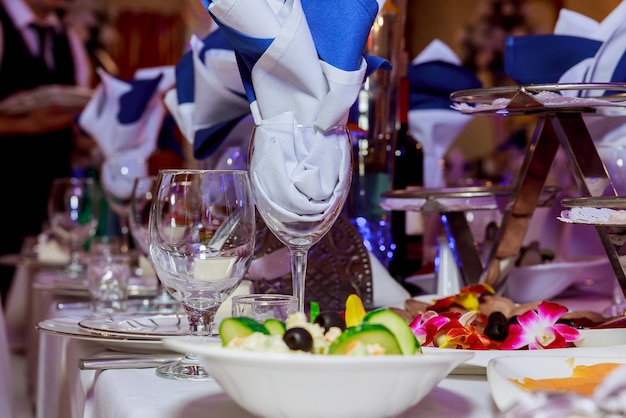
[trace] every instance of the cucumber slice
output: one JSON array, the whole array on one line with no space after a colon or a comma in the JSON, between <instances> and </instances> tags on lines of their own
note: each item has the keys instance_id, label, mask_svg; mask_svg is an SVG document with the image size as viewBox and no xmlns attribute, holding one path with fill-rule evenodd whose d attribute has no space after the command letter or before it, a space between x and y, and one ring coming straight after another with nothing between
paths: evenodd
<instances>
[{"instance_id":1,"label":"cucumber slice","mask_svg":"<svg viewBox=\"0 0 626 418\"><path fill-rule=\"evenodd\" d=\"M386 355L401 355L402 353L400 346L393 333L383 325L364 323L355 327L346 329L337 340L334 341L329 348L329 355L344 355L351 348L352 344L358 341L364 344L378 344L385 349Z\"/></svg>"},{"instance_id":2,"label":"cucumber slice","mask_svg":"<svg viewBox=\"0 0 626 418\"><path fill-rule=\"evenodd\" d=\"M420 351L420 345L408 324L401 316L389 309L379 309L367 313L363 320L363 323L376 324L383 325L393 333L401 348L403 355L413 355Z\"/></svg>"},{"instance_id":3,"label":"cucumber slice","mask_svg":"<svg viewBox=\"0 0 626 418\"><path fill-rule=\"evenodd\" d=\"M233 339L239 337L245 337L255 332L259 332L263 334L269 335L270 333L264 325L254 319L245 317L230 317L222 320L219 329L219 333L224 347Z\"/></svg>"},{"instance_id":4,"label":"cucumber slice","mask_svg":"<svg viewBox=\"0 0 626 418\"><path fill-rule=\"evenodd\" d=\"M283 322L277 319L270 318L270 319L265 320L263 324L267 330L268 330L270 335L277 335L282 336L285 334L286 330L286 324Z\"/></svg>"}]
</instances>

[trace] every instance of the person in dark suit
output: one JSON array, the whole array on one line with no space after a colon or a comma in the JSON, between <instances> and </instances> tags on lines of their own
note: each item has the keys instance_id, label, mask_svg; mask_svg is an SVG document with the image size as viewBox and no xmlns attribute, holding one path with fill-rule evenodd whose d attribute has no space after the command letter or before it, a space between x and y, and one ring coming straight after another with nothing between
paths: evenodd
<instances>
[{"instance_id":1,"label":"person in dark suit","mask_svg":"<svg viewBox=\"0 0 626 418\"><path fill-rule=\"evenodd\" d=\"M20 252L24 238L41 233L42 225L47 220L46 206L52 180L57 177L66 177L72 174L72 156L74 149L75 119L80 109L54 105L44 105L43 101L26 113L0 112L0 193L2 197L0 207L0 218L2 233L0 240L0 255ZM82 42L76 33L66 27L60 18L60 13L68 7L69 0L0 0L0 103L14 95L46 85L77 86L89 87L91 72L87 55ZM0 267L0 291L4 300L10 286L13 274L12 267Z\"/></svg>"}]
</instances>

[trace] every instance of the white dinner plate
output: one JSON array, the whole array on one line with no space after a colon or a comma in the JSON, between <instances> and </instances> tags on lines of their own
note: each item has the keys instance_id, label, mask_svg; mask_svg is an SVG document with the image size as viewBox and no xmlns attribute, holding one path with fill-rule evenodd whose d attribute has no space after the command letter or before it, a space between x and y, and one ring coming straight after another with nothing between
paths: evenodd
<instances>
[{"instance_id":1,"label":"white dinner plate","mask_svg":"<svg viewBox=\"0 0 626 418\"><path fill-rule=\"evenodd\" d=\"M84 317L71 316L48 319L40 322L36 325L36 329L40 332L52 335L60 336L100 343L103 347L116 351L120 351L134 353L159 353L172 351L162 345L161 338L152 337L142 338L137 338L112 335L107 335L92 333L80 328L78 324Z\"/></svg>"},{"instance_id":2,"label":"white dinner plate","mask_svg":"<svg viewBox=\"0 0 626 418\"><path fill-rule=\"evenodd\" d=\"M487 369L487 377L493 399L498 408L503 411L515 404L523 396L528 393L511 381L514 380L522 380L526 378L541 379L571 377L573 367L579 365L590 365L602 363L615 363L626 364L626 358L617 354L611 355L596 355L586 354L582 356L565 355L561 356L548 356L542 355L552 350L543 350L538 353L541 355L521 357L504 357L496 358L489 362ZM622 353L625 347L621 347Z\"/></svg>"},{"instance_id":3,"label":"white dinner plate","mask_svg":"<svg viewBox=\"0 0 626 418\"><path fill-rule=\"evenodd\" d=\"M189 334L189 323L186 315L175 314L151 315L139 314L134 314L120 315L112 317L89 318L81 320L78 324L80 328L88 332L104 335L114 335L123 337L138 338L159 338L175 336L184 336Z\"/></svg>"}]
</instances>

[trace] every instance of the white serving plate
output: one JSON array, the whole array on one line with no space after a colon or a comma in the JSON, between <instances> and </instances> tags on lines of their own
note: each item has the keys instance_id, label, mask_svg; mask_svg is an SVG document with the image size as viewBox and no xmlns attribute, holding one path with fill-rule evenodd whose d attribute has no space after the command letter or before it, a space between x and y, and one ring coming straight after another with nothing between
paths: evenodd
<instances>
[{"instance_id":1,"label":"white serving plate","mask_svg":"<svg viewBox=\"0 0 626 418\"><path fill-rule=\"evenodd\" d=\"M510 357L538 358L545 357L602 356L623 356L626 351L626 345L607 345L605 346L588 346L561 348L538 350L461 350L432 347L423 347L423 353L460 351L473 353L475 355L465 363L469 365L486 368L489 362L495 358Z\"/></svg>"},{"instance_id":2,"label":"white serving plate","mask_svg":"<svg viewBox=\"0 0 626 418\"><path fill-rule=\"evenodd\" d=\"M511 379L520 380L527 378L541 379L571 377L573 367L579 365L591 365L601 363L617 363L626 364L626 358L617 354L613 356L605 355L590 355L574 356L570 355L560 356L545 356L539 355L522 357L504 357L496 358L490 361L487 368L487 377L493 399L498 408L503 411L515 404L519 399L528 393L511 381ZM546 353L552 350L541 350L539 354Z\"/></svg>"}]
</instances>

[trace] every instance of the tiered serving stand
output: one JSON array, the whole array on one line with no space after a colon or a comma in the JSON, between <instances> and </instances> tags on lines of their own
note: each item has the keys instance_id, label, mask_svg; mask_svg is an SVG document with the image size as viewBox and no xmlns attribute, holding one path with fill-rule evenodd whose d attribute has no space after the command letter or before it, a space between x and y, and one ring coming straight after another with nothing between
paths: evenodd
<instances>
[{"instance_id":1,"label":"tiered serving stand","mask_svg":"<svg viewBox=\"0 0 626 418\"><path fill-rule=\"evenodd\" d=\"M467 283L479 282L491 285L498 291L503 289L510 271L515 265L534 210L541 202L546 180L559 147L563 148L570 170L583 197L598 197L615 198L617 192L601 159L582 116L626 114L626 83L573 83L569 84L543 84L457 91L450 96L451 100L458 104L460 112L478 115L491 115L512 116L537 115L538 119L533 136L526 150L526 154L515 185L507 191L508 200L504 208L501 224L484 266L479 266L476 260L477 254L472 254L474 246L469 246L468 241L463 239L463 212L442 214L454 221L450 225L461 225L460 231L454 231L459 226L452 226L450 236L455 235L460 255L457 261ZM626 293L626 265L620 262L622 247L614 244L607 228L603 226L595 226L622 290ZM567 90L580 92L591 99L564 99L560 102L538 101L537 93L560 93ZM399 197L400 190L385 195ZM464 111L464 104L471 105Z\"/></svg>"},{"instance_id":2,"label":"tiered serving stand","mask_svg":"<svg viewBox=\"0 0 626 418\"><path fill-rule=\"evenodd\" d=\"M548 84L459 91L451 95L452 102L481 104L490 103L499 98L511 98L503 109L487 109L483 113L510 116L533 114L539 116L534 134L526 150L526 155L518 176L518 180L503 216L502 223L486 268L480 280L498 289L503 285L518 255L532 215L559 147L562 147L571 172L583 197L617 196L617 192L603 163L599 156L592 138L583 119L583 115L607 116L607 109L617 109L616 102L625 102L626 83L574 83L570 84ZM619 258L618 250L613 244L605 227L596 228L622 290L626 292L626 271ZM567 90L579 91L596 100L590 102L570 100L560 105L545 105L536 99L535 94L545 92L562 92Z\"/></svg>"}]
</instances>

